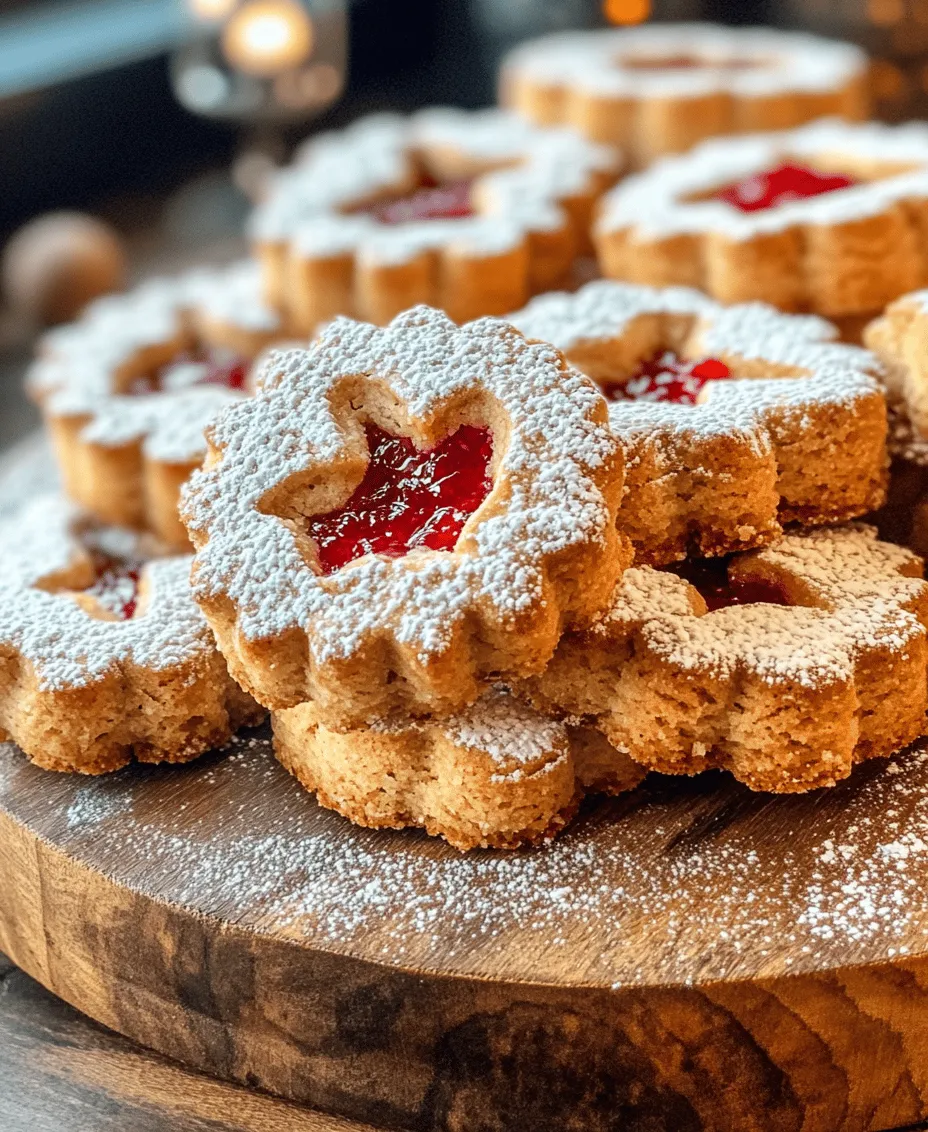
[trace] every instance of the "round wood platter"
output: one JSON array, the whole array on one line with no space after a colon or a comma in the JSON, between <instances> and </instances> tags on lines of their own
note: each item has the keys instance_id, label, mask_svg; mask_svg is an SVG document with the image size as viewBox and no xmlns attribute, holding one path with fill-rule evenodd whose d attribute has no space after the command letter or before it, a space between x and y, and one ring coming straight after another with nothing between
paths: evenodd
<instances>
[{"instance_id":1,"label":"round wood platter","mask_svg":"<svg viewBox=\"0 0 928 1132\"><path fill-rule=\"evenodd\" d=\"M361 830L319 807L274 761L264 730L184 768L132 768L101 780L51 774L33 767L12 744L0 745L0 949L57 995L122 1034L188 1064L369 1125L423 1132L560 1132L890 1129L928 1116L928 746L864 767L837 789L787 799L753 794L720 775L674 780L654 777L629 796L587 805L574 825L551 847L515 853L479 852L463 855L420 834Z\"/></svg>"}]
</instances>

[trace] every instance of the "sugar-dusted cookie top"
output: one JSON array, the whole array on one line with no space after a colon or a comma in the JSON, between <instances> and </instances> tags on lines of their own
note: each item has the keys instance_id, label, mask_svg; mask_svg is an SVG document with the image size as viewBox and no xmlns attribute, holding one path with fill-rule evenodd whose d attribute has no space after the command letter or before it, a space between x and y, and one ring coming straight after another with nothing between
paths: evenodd
<instances>
[{"instance_id":1,"label":"sugar-dusted cookie top","mask_svg":"<svg viewBox=\"0 0 928 1132\"><path fill-rule=\"evenodd\" d=\"M610 425L624 445L630 475L618 523L630 532L640 559L656 564L693 552L707 554L736 551L774 538L783 523L800 519L805 525L847 519L866 513L881 502L885 478L886 413L880 382L883 367L872 353L836 341L835 327L814 316L785 315L760 302L727 307L688 287L657 288L599 280L572 294L553 293L537 297L510 319L528 337L553 343L572 363L598 381L609 402Z\"/></svg>"},{"instance_id":2,"label":"sugar-dusted cookie top","mask_svg":"<svg viewBox=\"0 0 928 1132\"><path fill-rule=\"evenodd\" d=\"M193 587L223 645L249 671L260 647L294 634L304 657L285 690L264 679L264 696L277 707L328 695L327 681L340 686L358 655L374 666L368 677L372 699L418 711L461 707L474 696L489 669L497 675L542 666L565 624L588 621L627 559L613 521L623 478L620 447L606 425L606 407L594 384L575 370L550 346L529 343L507 323L485 318L458 328L440 311L417 307L383 327L336 319L308 349L273 355L263 370L254 402L226 410L209 432L210 456L186 492L184 515L197 552ZM363 719L369 710L346 701L346 714Z\"/></svg>"}]
</instances>

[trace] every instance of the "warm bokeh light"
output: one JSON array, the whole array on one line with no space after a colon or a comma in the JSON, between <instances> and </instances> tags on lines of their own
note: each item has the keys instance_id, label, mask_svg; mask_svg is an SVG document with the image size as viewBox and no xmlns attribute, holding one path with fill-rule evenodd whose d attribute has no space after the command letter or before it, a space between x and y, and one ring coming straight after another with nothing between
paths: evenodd
<instances>
[{"instance_id":1,"label":"warm bokeh light","mask_svg":"<svg viewBox=\"0 0 928 1132\"><path fill-rule=\"evenodd\" d=\"M872 23L882 26L890 26L896 23L905 16L905 6L902 0L868 0L867 7L867 15Z\"/></svg>"},{"instance_id":2,"label":"warm bokeh light","mask_svg":"<svg viewBox=\"0 0 928 1132\"><path fill-rule=\"evenodd\" d=\"M632 25L641 23L648 19L651 13L651 0L604 0L603 7L603 12L605 16L611 23L623 25Z\"/></svg>"},{"instance_id":3,"label":"warm bokeh light","mask_svg":"<svg viewBox=\"0 0 928 1132\"><path fill-rule=\"evenodd\" d=\"M210 22L225 19L235 8L237 0L188 0L189 6L195 17L201 20Z\"/></svg>"},{"instance_id":4,"label":"warm bokeh light","mask_svg":"<svg viewBox=\"0 0 928 1132\"><path fill-rule=\"evenodd\" d=\"M251 0L231 17L223 31L222 47L229 62L242 71L261 77L269 77L303 63L311 54L313 43L313 29L308 13L294 0Z\"/></svg>"}]
</instances>

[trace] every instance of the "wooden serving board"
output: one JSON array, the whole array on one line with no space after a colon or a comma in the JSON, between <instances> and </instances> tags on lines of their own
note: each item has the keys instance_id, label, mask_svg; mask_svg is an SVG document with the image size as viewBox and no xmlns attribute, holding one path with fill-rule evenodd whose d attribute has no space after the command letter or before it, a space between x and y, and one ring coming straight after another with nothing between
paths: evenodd
<instances>
[{"instance_id":1,"label":"wooden serving board","mask_svg":"<svg viewBox=\"0 0 928 1132\"><path fill-rule=\"evenodd\" d=\"M185 768L134 768L97 781L41 772L10 744L0 745L0 949L61 998L120 1033L194 1067L377 1127L440 1132L780 1130L826 1131L900 1128L928 1115L928 747L867 766L837 789L794 798L754 795L718 774L691 780L652 779L626 798L589 805L574 826L551 848L517 853L459 853L419 834L363 831L321 809L275 763L264 731Z\"/></svg>"}]
</instances>

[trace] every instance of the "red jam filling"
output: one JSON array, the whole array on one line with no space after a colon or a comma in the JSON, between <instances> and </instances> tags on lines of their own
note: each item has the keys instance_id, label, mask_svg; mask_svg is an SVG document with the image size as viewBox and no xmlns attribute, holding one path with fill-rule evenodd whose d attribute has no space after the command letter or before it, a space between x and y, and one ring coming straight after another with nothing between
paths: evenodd
<instances>
[{"instance_id":1,"label":"red jam filling","mask_svg":"<svg viewBox=\"0 0 928 1132\"><path fill-rule=\"evenodd\" d=\"M608 400L635 400L655 402L668 402L692 406L697 402L700 392L709 381L722 380L731 377L731 371L724 362L712 358L695 361L682 359L670 351L663 351L642 362L632 376L619 382L602 382L600 387Z\"/></svg>"},{"instance_id":2,"label":"red jam filling","mask_svg":"<svg viewBox=\"0 0 928 1132\"><path fill-rule=\"evenodd\" d=\"M781 204L810 198L852 187L858 182L847 175L823 173L794 163L786 163L774 169L753 175L724 187L715 194L716 198L746 213L766 210Z\"/></svg>"},{"instance_id":3,"label":"red jam filling","mask_svg":"<svg viewBox=\"0 0 928 1132\"><path fill-rule=\"evenodd\" d=\"M729 578L726 558L696 560L676 565L670 569L694 586L705 601L709 612L728 607L756 604L770 604L784 606L789 604L785 593L781 587L771 582L759 579Z\"/></svg>"},{"instance_id":4,"label":"red jam filling","mask_svg":"<svg viewBox=\"0 0 928 1132\"><path fill-rule=\"evenodd\" d=\"M136 612L138 602L141 562L126 562L101 554L95 554L96 580L84 592L96 600L99 605L122 620L130 620Z\"/></svg>"},{"instance_id":5,"label":"red jam filling","mask_svg":"<svg viewBox=\"0 0 928 1132\"><path fill-rule=\"evenodd\" d=\"M244 391L246 386L249 364L243 357L215 350L202 356L182 354L153 374L135 378L127 391L130 395L143 395L209 385L222 387L236 391Z\"/></svg>"},{"instance_id":6,"label":"red jam filling","mask_svg":"<svg viewBox=\"0 0 928 1132\"><path fill-rule=\"evenodd\" d=\"M472 194L472 183L469 179L440 185L429 183L422 185L413 193L380 202L363 211L381 224L390 225L434 220L467 218L473 215Z\"/></svg>"},{"instance_id":7,"label":"red jam filling","mask_svg":"<svg viewBox=\"0 0 928 1132\"><path fill-rule=\"evenodd\" d=\"M469 516L483 503L493 486L488 471L493 449L492 435L487 428L463 426L429 450L418 450L410 438L392 435L370 423L366 430L370 458L364 478L346 504L329 514L312 516L307 531L316 544L322 571L325 576L369 552L399 558L416 547L452 551Z\"/></svg>"}]
</instances>

